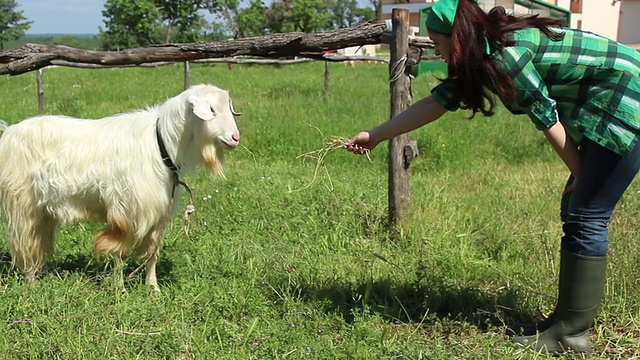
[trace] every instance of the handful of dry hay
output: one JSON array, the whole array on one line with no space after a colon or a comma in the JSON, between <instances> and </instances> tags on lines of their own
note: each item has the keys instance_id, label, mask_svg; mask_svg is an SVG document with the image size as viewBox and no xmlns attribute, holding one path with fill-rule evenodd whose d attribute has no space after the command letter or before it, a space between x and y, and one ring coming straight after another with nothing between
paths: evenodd
<instances>
[{"instance_id":1,"label":"handful of dry hay","mask_svg":"<svg viewBox=\"0 0 640 360\"><path fill-rule=\"evenodd\" d=\"M333 190L331 179L324 165L324 160L328 153L334 150L344 148L344 145L351 139L340 136L333 136L326 138L318 128L314 126L313 127L320 133L325 140L324 142L325 146L320 149L307 152L296 157L296 159L302 158L304 162L307 159L311 159L316 162L313 178L311 182L302 188L298 189L297 191L305 189L312 185L316 180L318 172L321 167L327 175L330 184L329 189ZM369 161L372 161L367 151L366 155Z\"/></svg>"}]
</instances>

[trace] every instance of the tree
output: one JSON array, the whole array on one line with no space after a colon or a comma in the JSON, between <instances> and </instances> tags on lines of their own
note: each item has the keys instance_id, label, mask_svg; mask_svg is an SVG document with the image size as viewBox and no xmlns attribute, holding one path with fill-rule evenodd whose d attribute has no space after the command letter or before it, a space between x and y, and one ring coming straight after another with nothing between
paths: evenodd
<instances>
[{"instance_id":1,"label":"tree","mask_svg":"<svg viewBox=\"0 0 640 360\"><path fill-rule=\"evenodd\" d=\"M205 25L202 36L203 40L213 41L217 41L224 40L229 38L228 29L221 23L217 22L213 22Z\"/></svg>"},{"instance_id":2,"label":"tree","mask_svg":"<svg viewBox=\"0 0 640 360\"><path fill-rule=\"evenodd\" d=\"M33 22L31 21L27 21L27 18L23 15L23 11L15 10L19 6L15 0L0 0L0 50L4 50L4 42L18 39L23 36L30 27Z\"/></svg>"},{"instance_id":3,"label":"tree","mask_svg":"<svg viewBox=\"0 0 640 360\"><path fill-rule=\"evenodd\" d=\"M327 4L325 0L292 0L290 3L290 12L288 15L288 20L293 26L293 30L308 33L318 32L329 29L331 28L330 23L331 14L327 10Z\"/></svg>"},{"instance_id":4,"label":"tree","mask_svg":"<svg viewBox=\"0 0 640 360\"><path fill-rule=\"evenodd\" d=\"M119 50L125 48L129 48L142 46L157 42L156 35L161 26L161 21L160 14L153 0L139 0L135 1L125 0L107 0L104 5L105 9L102 12L106 29L99 27L99 36L102 42L102 48L109 50Z\"/></svg>"},{"instance_id":5,"label":"tree","mask_svg":"<svg viewBox=\"0 0 640 360\"><path fill-rule=\"evenodd\" d=\"M143 46L165 42L190 42L198 40L205 33L206 22L200 10L216 5L214 0L184 0L180 1L166 0L106 0L102 13L106 29L100 28L100 38L104 49L110 50Z\"/></svg>"},{"instance_id":6,"label":"tree","mask_svg":"<svg viewBox=\"0 0 640 360\"><path fill-rule=\"evenodd\" d=\"M216 24L227 30L231 38L243 38L277 33L296 32L304 32L309 33L352 26L365 21L376 18L375 9L367 8L358 8L357 0L269 0L269 6L265 5L265 0L218 0L206 8L222 22ZM369 0L376 4L380 4L380 0Z\"/></svg>"},{"instance_id":7,"label":"tree","mask_svg":"<svg viewBox=\"0 0 640 360\"><path fill-rule=\"evenodd\" d=\"M331 15L327 10L327 0L274 0L264 13L265 18L264 25L266 33L301 32L309 33L323 31L331 28Z\"/></svg>"},{"instance_id":8,"label":"tree","mask_svg":"<svg viewBox=\"0 0 640 360\"><path fill-rule=\"evenodd\" d=\"M331 28L336 29L336 28L349 27L365 21L377 18L375 14L375 10L371 8L359 8L356 0L329 0L328 9L331 13Z\"/></svg>"},{"instance_id":9,"label":"tree","mask_svg":"<svg viewBox=\"0 0 640 360\"><path fill-rule=\"evenodd\" d=\"M222 19L223 25L234 35L231 37L236 38L241 37L239 35L238 18L240 11L240 0L218 0L215 4L211 4L209 11L214 14L216 14Z\"/></svg>"},{"instance_id":10,"label":"tree","mask_svg":"<svg viewBox=\"0 0 640 360\"><path fill-rule=\"evenodd\" d=\"M382 1L380 0L368 0L370 5L372 5L374 13L374 17L372 18L379 19L380 19L382 15Z\"/></svg>"},{"instance_id":11,"label":"tree","mask_svg":"<svg viewBox=\"0 0 640 360\"><path fill-rule=\"evenodd\" d=\"M261 0L251 0L249 7L244 9L239 12L236 18L237 32L238 37L250 37L264 35L266 29L265 14L267 7L263 4Z\"/></svg>"},{"instance_id":12,"label":"tree","mask_svg":"<svg viewBox=\"0 0 640 360\"><path fill-rule=\"evenodd\" d=\"M83 48L84 46L83 42L77 37L69 35L65 35L57 37L51 39L51 44L56 45L62 45L77 48Z\"/></svg>"},{"instance_id":13,"label":"tree","mask_svg":"<svg viewBox=\"0 0 640 360\"><path fill-rule=\"evenodd\" d=\"M201 34L206 22L203 15L199 11L206 8L210 5L211 1L203 0L190 0L186 1L164 0L154 0L158 9L166 29L166 34L164 42L168 43L172 41L185 42L196 41Z\"/></svg>"},{"instance_id":14,"label":"tree","mask_svg":"<svg viewBox=\"0 0 640 360\"><path fill-rule=\"evenodd\" d=\"M266 33L280 33L293 31L292 27L287 21L287 15L290 10L289 2L283 1L274 1L267 9L265 13L265 29Z\"/></svg>"}]
</instances>

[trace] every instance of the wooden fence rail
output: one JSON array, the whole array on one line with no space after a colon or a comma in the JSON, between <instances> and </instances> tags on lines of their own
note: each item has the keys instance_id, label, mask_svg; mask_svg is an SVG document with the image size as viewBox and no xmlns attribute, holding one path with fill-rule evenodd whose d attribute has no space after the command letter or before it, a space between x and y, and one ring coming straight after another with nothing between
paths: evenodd
<instances>
[{"instance_id":1,"label":"wooden fence rail","mask_svg":"<svg viewBox=\"0 0 640 360\"><path fill-rule=\"evenodd\" d=\"M291 59L276 59L254 58L244 57L222 58L203 59L188 61L191 63L219 63L240 64L263 65L287 65L304 63L319 60L330 62L363 61L372 62L381 62L388 63L388 58L370 56L348 55L320 54L320 56L314 58L298 57ZM123 67L156 67L172 65L177 62L171 61L156 62L137 64L108 65L80 63L61 60L53 60L50 65L78 68L93 69ZM433 59L435 57L429 56L421 56L423 60Z\"/></svg>"},{"instance_id":2,"label":"wooden fence rail","mask_svg":"<svg viewBox=\"0 0 640 360\"><path fill-rule=\"evenodd\" d=\"M27 44L18 49L0 51L0 75L17 75L52 65L54 61L64 61L72 63L107 65L133 65L166 61L174 62L216 58L224 58L242 56L254 56L268 58L277 58L298 56L325 60L326 51L370 44L379 44L389 40L385 33L388 25L383 21L372 21L355 26L313 34L299 33L281 33L254 37L210 42L167 44L116 51L97 51L81 49L58 45ZM412 39L411 47L429 46L424 39ZM413 56L420 56L421 51L413 51Z\"/></svg>"}]
</instances>

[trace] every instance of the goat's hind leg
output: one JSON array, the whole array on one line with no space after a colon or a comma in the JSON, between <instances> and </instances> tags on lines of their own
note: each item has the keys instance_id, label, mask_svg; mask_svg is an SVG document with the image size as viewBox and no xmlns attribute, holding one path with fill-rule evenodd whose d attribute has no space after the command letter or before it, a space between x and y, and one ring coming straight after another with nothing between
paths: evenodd
<instances>
[{"instance_id":1,"label":"goat's hind leg","mask_svg":"<svg viewBox=\"0 0 640 360\"><path fill-rule=\"evenodd\" d=\"M23 214L18 215L10 217L9 236L10 249L12 256L12 261L15 266L22 271L27 282L31 284L35 282L38 274L42 269L48 257L54 253L55 233L57 225L56 221L50 216L46 214L40 214L36 216L27 216Z\"/></svg>"}]
</instances>

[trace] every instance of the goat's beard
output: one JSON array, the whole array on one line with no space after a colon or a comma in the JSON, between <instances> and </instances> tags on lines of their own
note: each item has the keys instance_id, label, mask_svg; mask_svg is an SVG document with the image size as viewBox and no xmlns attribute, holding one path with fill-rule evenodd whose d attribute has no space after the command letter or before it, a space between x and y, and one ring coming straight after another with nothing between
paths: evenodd
<instances>
[{"instance_id":1,"label":"goat's beard","mask_svg":"<svg viewBox=\"0 0 640 360\"><path fill-rule=\"evenodd\" d=\"M222 164L224 160L224 152L222 148L213 144L206 144L202 149L201 154L204 162L204 166L214 173L222 177L224 177Z\"/></svg>"}]
</instances>

